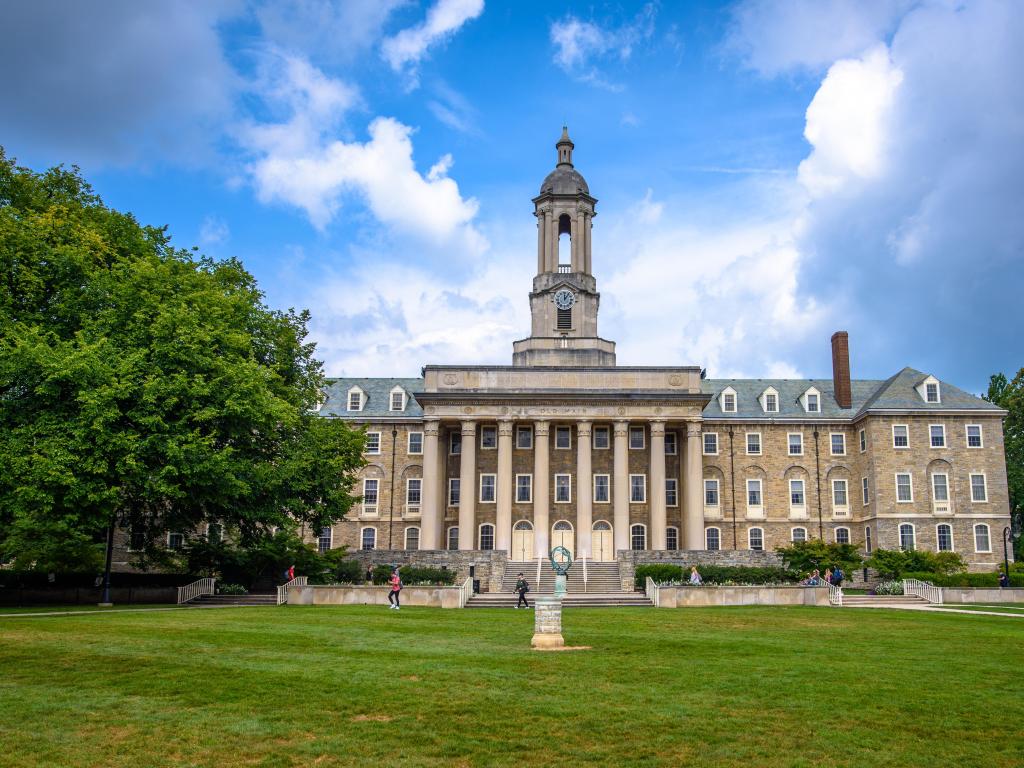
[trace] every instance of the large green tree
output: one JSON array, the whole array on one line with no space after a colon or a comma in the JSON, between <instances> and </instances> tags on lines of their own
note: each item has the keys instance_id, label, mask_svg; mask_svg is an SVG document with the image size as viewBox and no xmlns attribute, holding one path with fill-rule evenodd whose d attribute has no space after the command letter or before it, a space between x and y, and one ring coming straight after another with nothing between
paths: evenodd
<instances>
[{"instance_id":1,"label":"large green tree","mask_svg":"<svg viewBox=\"0 0 1024 768\"><path fill-rule=\"evenodd\" d=\"M350 508L354 470L361 464L362 434L312 413L324 385L321 367L307 338L307 312L269 310L252 276L236 260L214 261L174 247L165 229L141 225L130 215L107 208L75 169L56 168L40 174L15 165L0 151L0 551L47 570L88 564L109 522L145 531L151 542L164 530L191 530L213 520L238 531L243 539L261 536L269 528L303 522L315 528L341 517Z\"/></svg>"},{"instance_id":2,"label":"large green tree","mask_svg":"<svg viewBox=\"0 0 1024 768\"><path fill-rule=\"evenodd\" d=\"M1018 530L1024 529L1024 368L1021 368L1011 382L1002 372L991 376L989 388L984 398L1008 411L1004 424L1004 442L1011 514ZM1015 544L1015 559L1019 560L1024 559L1024 538L1017 540Z\"/></svg>"}]
</instances>

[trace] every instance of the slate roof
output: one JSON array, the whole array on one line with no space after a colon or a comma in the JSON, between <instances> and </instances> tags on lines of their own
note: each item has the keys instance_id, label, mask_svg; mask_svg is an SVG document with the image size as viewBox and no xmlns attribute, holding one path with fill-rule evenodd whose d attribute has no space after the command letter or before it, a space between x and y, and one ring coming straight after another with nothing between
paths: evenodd
<instances>
[{"instance_id":1,"label":"slate roof","mask_svg":"<svg viewBox=\"0 0 1024 768\"><path fill-rule=\"evenodd\" d=\"M848 409L839 408L835 401L833 381L829 379L706 379L701 382L702 391L712 396L711 402L705 407L703 414L705 418L754 419L774 418L779 419L793 418L826 420L833 419L848 419L854 416L883 382L878 380L851 380L852 408ZM806 413L799 399L810 386L816 388L820 393L821 414ZM759 399L761 394L771 386L779 393L778 413L766 413L762 410ZM719 394L730 385L737 393L737 413L723 413L720 408Z\"/></svg>"},{"instance_id":2,"label":"slate roof","mask_svg":"<svg viewBox=\"0 0 1024 768\"><path fill-rule=\"evenodd\" d=\"M412 392L423 391L423 378L339 378L329 379L326 389L327 398L319 411L320 415L351 419L412 418L421 418L423 414L420 406L412 396ZM367 396L362 411L347 411L348 392L354 385L359 386ZM406 409L400 412L390 410L390 393L396 385L401 386L406 392Z\"/></svg>"},{"instance_id":3,"label":"slate roof","mask_svg":"<svg viewBox=\"0 0 1024 768\"><path fill-rule=\"evenodd\" d=\"M914 369L907 367L885 381L865 404L863 410L898 409L906 409L910 408L928 411L965 410L991 411L995 413L1003 412L1000 407L967 392L951 384L940 381L940 403L927 403L920 396L915 388L929 376Z\"/></svg>"}]
</instances>

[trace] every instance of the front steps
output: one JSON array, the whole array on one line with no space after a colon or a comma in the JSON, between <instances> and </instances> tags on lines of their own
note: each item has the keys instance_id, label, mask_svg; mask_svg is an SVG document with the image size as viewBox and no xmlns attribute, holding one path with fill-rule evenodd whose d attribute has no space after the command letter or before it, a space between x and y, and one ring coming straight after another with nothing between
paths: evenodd
<instances>
[{"instance_id":1,"label":"front steps","mask_svg":"<svg viewBox=\"0 0 1024 768\"><path fill-rule=\"evenodd\" d=\"M615 593L567 593L562 600L562 607L653 607L653 603L642 593L624 593L620 591ZM518 595L513 593L491 593L473 595L466 604L466 608L514 608L518 600ZM536 593L530 592L526 595L532 610Z\"/></svg>"},{"instance_id":2,"label":"front steps","mask_svg":"<svg viewBox=\"0 0 1024 768\"><path fill-rule=\"evenodd\" d=\"M917 606L930 604L925 598L914 595L849 595L843 594L842 607L855 607L868 608Z\"/></svg>"},{"instance_id":3,"label":"front steps","mask_svg":"<svg viewBox=\"0 0 1024 768\"><path fill-rule=\"evenodd\" d=\"M213 606L277 606L277 593L251 593L244 595L205 595L191 601L186 605L206 607Z\"/></svg>"},{"instance_id":4,"label":"front steps","mask_svg":"<svg viewBox=\"0 0 1024 768\"><path fill-rule=\"evenodd\" d=\"M584 583L583 565L577 560L569 570L566 583L567 593L572 595L587 594L622 594L619 566L618 562L587 562L587 579ZM555 574L548 561L542 563L540 584L537 583L537 562L526 563L508 562L505 569L501 591L509 594L513 592L519 571L522 571L530 587L530 594L550 594L554 592Z\"/></svg>"}]
</instances>

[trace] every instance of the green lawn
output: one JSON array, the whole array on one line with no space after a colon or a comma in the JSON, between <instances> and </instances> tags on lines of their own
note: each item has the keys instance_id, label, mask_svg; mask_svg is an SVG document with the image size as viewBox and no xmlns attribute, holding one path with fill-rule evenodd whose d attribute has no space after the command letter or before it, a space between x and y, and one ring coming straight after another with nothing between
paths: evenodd
<instances>
[{"instance_id":1,"label":"green lawn","mask_svg":"<svg viewBox=\"0 0 1024 768\"><path fill-rule=\"evenodd\" d=\"M568 609L562 617L567 644L593 646L588 652L540 653L529 651L533 611L282 607L0 619L0 765L22 768L61 766L527 766L920 766L1024 766L1024 686L1019 670L1024 641L1024 621L959 614L818 608L630 609Z\"/></svg>"}]
</instances>

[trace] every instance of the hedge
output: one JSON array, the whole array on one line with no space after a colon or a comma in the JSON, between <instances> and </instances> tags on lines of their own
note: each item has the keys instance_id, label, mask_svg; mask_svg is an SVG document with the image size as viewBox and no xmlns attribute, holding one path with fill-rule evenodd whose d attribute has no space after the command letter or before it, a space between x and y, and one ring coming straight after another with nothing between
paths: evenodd
<instances>
[{"instance_id":1,"label":"hedge","mask_svg":"<svg viewBox=\"0 0 1024 768\"><path fill-rule=\"evenodd\" d=\"M726 585L730 584L751 585L789 583L798 583L801 577L798 573L779 567L761 567L698 565L698 570L705 584ZM689 583L690 566L680 566L668 564L644 564L636 567L634 583L636 588L642 590L646 588L646 579L649 575L657 584L674 583Z\"/></svg>"},{"instance_id":2,"label":"hedge","mask_svg":"<svg viewBox=\"0 0 1024 768\"><path fill-rule=\"evenodd\" d=\"M455 571L444 569L403 565L398 569L404 586L419 585L453 585L455 581ZM393 567L388 565L378 565L373 570L373 584L381 585L389 583Z\"/></svg>"},{"instance_id":3,"label":"hedge","mask_svg":"<svg viewBox=\"0 0 1024 768\"><path fill-rule=\"evenodd\" d=\"M903 579L916 579L930 583L938 587L984 587L991 588L998 587L999 574L995 572L979 573L960 573L944 575L925 572L908 572L903 574ZM1024 573L1016 572L1016 574L1011 567L1010 582L1011 587L1024 587Z\"/></svg>"}]
</instances>

